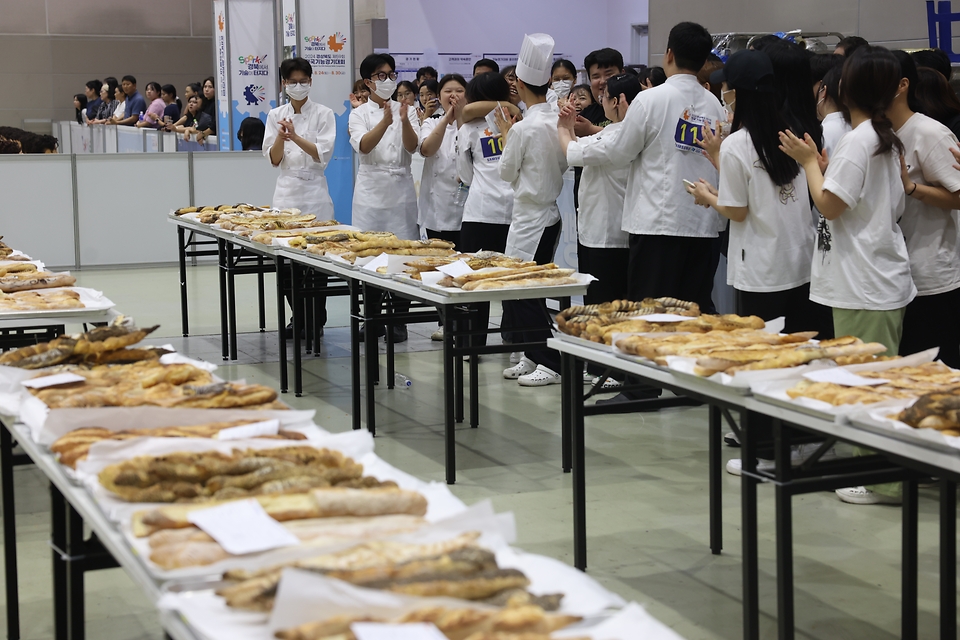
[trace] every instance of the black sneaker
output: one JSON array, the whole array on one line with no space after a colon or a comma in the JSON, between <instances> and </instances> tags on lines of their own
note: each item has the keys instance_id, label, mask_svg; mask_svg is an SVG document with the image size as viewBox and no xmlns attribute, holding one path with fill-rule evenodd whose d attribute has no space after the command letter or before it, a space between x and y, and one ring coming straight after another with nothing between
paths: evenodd
<instances>
[{"instance_id":1,"label":"black sneaker","mask_svg":"<svg viewBox=\"0 0 960 640\"><path fill-rule=\"evenodd\" d=\"M735 433L733 432L728 432L723 436L723 440L726 446L738 448L740 447L740 443Z\"/></svg>"},{"instance_id":2,"label":"black sneaker","mask_svg":"<svg viewBox=\"0 0 960 640\"><path fill-rule=\"evenodd\" d=\"M365 339L365 325L361 325L359 333L359 338L362 343ZM377 338L385 336L385 330L383 325L378 325Z\"/></svg>"},{"instance_id":3,"label":"black sneaker","mask_svg":"<svg viewBox=\"0 0 960 640\"><path fill-rule=\"evenodd\" d=\"M392 334L394 344L401 343L407 341L408 337L408 331L406 326L402 325L400 326L394 326L392 329Z\"/></svg>"}]
</instances>

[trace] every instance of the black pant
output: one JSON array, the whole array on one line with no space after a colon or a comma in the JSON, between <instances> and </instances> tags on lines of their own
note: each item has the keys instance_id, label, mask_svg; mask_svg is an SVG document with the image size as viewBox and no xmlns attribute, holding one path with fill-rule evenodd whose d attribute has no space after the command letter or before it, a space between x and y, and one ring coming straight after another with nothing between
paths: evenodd
<instances>
[{"instance_id":1,"label":"black pant","mask_svg":"<svg viewBox=\"0 0 960 640\"><path fill-rule=\"evenodd\" d=\"M553 335L549 323L549 316L544 299L503 301L504 313L503 326L523 329L513 332L516 337L516 342L544 342ZM559 221L544 230L534 256L534 261L541 265L552 262L557 248L563 221ZM557 351L544 347L525 351L524 355L538 365L542 365L556 372L560 372L560 358Z\"/></svg>"},{"instance_id":2,"label":"black pant","mask_svg":"<svg viewBox=\"0 0 960 640\"><path fill-rule=\"evenodd\" d=\"M703 311L713 309L711 298L712 292L713 273L710 268L712 262L714 239L670 236L640 235L631 234L629 238L630 246L628 284L629 299L641 302L644 298L671 297L697 303Z\"/></svg>"},{"instance_id":3,"label":"black pant","mask_svg":"<svg viewBox=\"0 0 960 640\"><path fill-rule=\"evenodd\" d=\"M510 224L498 224L478 222L463 222L460 234L460 245L458 249L463 252L475 253L484 250L503 252L505 249ZM489 323L490 303L480 303L471 306L475 309L475 322L473 326L474 330L486 329ZM487 335L476 335L471 338L471 346L485 346L487 342Z\"/></svg>"},{"instance_id":4,"label":"black pant","mask_svg":"<svg viewBox=\"0 0 960 640\"><path fill-rule=\"evenodd\" d=\"M437 231L426 228L427 238L445 240L453 243L458 250L463 251L461 247L461 231Z\"/></svg>"},{"instance_id":5,"label":"black pant","mask_svg":"<svg viewBox=\"0 0 960 640\"><path fill-rule=\"evenodd\" d=\"M585 305L598 304L627 298L628 288L629 248L596 248L588 247L578 243L578 271L592 275L598 279L590 284L587 293L584 297Z\"/></svg>"},{"instance_id":6,"label":"black pant","mask_svg":"<svg viewBox=\"0 0 960 640\"><path fill-rule=\"evenodd\" d=\"M960 326L956 323L960 309L960 288L944 293L926 296L918 296L907 307L903 324L903 332L900 344L900 355L907 355L934 347L940 347L939 358L949 366L960 369Z\"/></svg>"},{"instance_id":7,"label":"black pant","mask_svg":"<svg viewBox=\"0 0 960 640\"><path fill-rule=\"evenodd\" d=\"M814 330L818 331L818 339L829 339L833 337L832 309L809 300L810 285L807 283L799 287L782 291L761 293L736 290L738 303L738 315L755 315L767 321L783 316L786 320L784 329L786 333Z\"/></svg>"},{"instance_id":8,"label":"black pant","mask_svg":"<svg viewBox=\"0 0 960 640\"><path fill-rule=\"evenodd\" d=\"M309 285L305 282L303 286L320 287L326 287L329 282L329 277L316 271L306 270L307 278L313 282ZM326 296L321 295L316 296L318 302L316 306L317 317L316 322L320 327L324 327L327 321ZM284 284L284 296L292 311L293 307L293 301L291 295L291 289ZM289 270L285 270L285 273L277 275L289 282Z\"/></svg>"}]
</instances>

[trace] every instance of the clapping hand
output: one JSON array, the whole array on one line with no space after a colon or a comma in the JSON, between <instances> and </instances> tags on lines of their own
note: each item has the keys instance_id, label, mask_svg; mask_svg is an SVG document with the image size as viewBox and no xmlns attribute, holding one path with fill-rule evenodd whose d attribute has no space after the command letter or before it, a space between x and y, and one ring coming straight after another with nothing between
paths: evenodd
<instances>
[{"instance_id":1,"label":"clapping hand","mask_svg":"<svg viewBox=\"0 0 960 640\"><path fill-rule=\"evenodd\" d=\"M578 116L577 112L572 103L567 103L560 112L558 123L558 128L568 129L572 133L575 135L575 130Z\"/></svg>"}]
</instances>

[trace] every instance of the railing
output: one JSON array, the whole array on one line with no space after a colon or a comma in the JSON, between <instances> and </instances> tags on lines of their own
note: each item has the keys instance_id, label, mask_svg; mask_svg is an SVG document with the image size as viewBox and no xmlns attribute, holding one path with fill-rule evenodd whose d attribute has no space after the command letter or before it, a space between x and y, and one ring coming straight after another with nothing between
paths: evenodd
<instances>
[{"instance_id":1,"label":"railing","mask_svg":"<svg viewBox=\"0 0 960 640\"><path fill-rule=\"evenodd\" d=\"M208 138L203 146L195 141L185 141L182 134L127 126L103 125L85 126L73 121L52 122L52 134L59 139L59 152L67 154L130 153L160 153L206 151L218 151L216 136Z\"/></svg>"}]
</instances>

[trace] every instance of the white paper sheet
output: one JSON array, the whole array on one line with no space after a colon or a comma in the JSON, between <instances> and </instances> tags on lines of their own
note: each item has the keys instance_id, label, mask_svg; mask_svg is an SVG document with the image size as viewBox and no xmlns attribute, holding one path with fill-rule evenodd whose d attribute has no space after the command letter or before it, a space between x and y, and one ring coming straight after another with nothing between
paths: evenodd
<instances>
[{"instance_id":1,"label":"white paper sheet","mask_svg":"<svg viewBox=\"0 0 960 640\"><path fill-rule=\"evenodd\" d=\"M454 278L471 273L474 271L464 260L459 260L447 265L442 265L437 267L437 271L443 274Z\"/></svg>"},{"instance_id":2,"label":"white paper sheet","mask_svg":"<svg viewBox=\"0 0 960 640\"><path fill-rule=\"evenodd\" d=\"M21 384L22 386L33 389L41 389L86 381L85 377L71 373L60 373L57 374L24 380Z\"/></svg>"},{"instance_id":3,"label":"white paper sheet","mask_svg":"<svg viewBox=\"0 0 960 640\"><path fill-rule=\"evenodd\" d=\"M280 425L279 420L273 419L240 426L228 428L220 431L216 434L216 439L221 440L238 440L278 434Z\"/></svg>"},{"instance_id":4,"label":"white paper sheet","mask_svg":"<svg viewBox=\"0 0 960 640\"><path fill-rule=\"evenodd\" d=\"M434 271L430 272L421 272L421 284L437 287L440 281L447 276L439 271Z\"/></svg>"},{"instance_id":5,"label":"white paper sheet","mask_svg":"<svg viewBox=\"0 0 960 640\"><path fill-rule=\"evenodd\" d=\"M386 268L389 262L388 254L382 253L362 265L362 270L376 273L379 268L382 267Z\"/></svg>"},{"instance_id":6,"label":"white paper sheet","mask_svg":"<svg viewBox=\"0 0 960 640\"><path fill-rule=\"evenodd\" d=\"M890 381L885 379L864 377L839 367L830 368L807 372L802 375L803 378L816 382L824 382L836 384L849 387L864 386L876 386L889 383Z\"/></svg>"},{"instance_id":7,"label":"white paper sheet","mask_svg":"<svg viewBox=\"0 0 960 640\"><path fill-rule=\"evenodd\" d=\"M636 320L642 320L653 323L665 323L682 322L691 320L695 320L697 318L667 313L658 313L656 314L640 315L630 318Z\"/></svg>"},{"instance_id":8,"label":"white paper sheet","mask_svg":"<svg viewBox=\"0 0 960 640\"><path fill-rule=\"evenodd\" d=\"M902 409L886 407L882 408L872 407L858 413L851 414L850 419L853 424L864 419L874 426L889 427L891 431L896 431L900 436L904 436L922 441L927 441L941 446L945 445L954 449L960 450L960 437L946 435L939 431L926 428L918 429L897 420L893 416L897 415Z\"/></svg>"},{"instance_id":9,"label":"white paper sheet","mask_svg":"<svg viewBox=\"0 0 960 640\"><path fill-rule=\"evenodd\" d=\"M187 520L209 535L229 553L237 556L300 544L300 540L269 515L257 501L252 499L234 501L225 504L190 512L187 516Z\"/></svg>"},{"instance_id":10,"label":"white paper sheet","mask_svg":"<svg viewBox=\"0 0 960 640\"><path fill-rule=\"evenodd\" d=\"M350 628L357 640L448 640L433 623L388 624L368 623L353 623Z\"/></svg>"}]
</instances>

